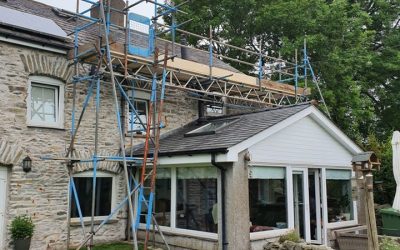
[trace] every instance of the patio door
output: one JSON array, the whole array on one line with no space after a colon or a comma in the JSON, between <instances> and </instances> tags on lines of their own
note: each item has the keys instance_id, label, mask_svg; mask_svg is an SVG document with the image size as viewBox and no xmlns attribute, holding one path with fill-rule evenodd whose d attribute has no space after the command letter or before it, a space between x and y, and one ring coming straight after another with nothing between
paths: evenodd
<instances>
[{"instance_id":1,"label":"patio door","mask_svg":"<svg viewBox=\"0 0 400 250\"><path fill-rule=\"evenodd\" d=\"M319 173L318 169L297 168L293 168L292 171L293 204L292 208L293 214L293 225L295 230L300 236L308 242L317 243L321 243L322 238L321 213L320 183Z\"/></svg>"},{"instance_id":2,"label":"patio door","mask_svg":"<svg viewBox=\"0 0 400 250\"><path fill-rule=\"evenodd\" d=\"M321 211L321 204L320 173L319 169L308 169L308 184L309 202L310 210L309 208L310 219L309 223L310 229L310 241L313 243L322 244L322 229L321 216L322 212Z\"/></svg>"}]
</instances>

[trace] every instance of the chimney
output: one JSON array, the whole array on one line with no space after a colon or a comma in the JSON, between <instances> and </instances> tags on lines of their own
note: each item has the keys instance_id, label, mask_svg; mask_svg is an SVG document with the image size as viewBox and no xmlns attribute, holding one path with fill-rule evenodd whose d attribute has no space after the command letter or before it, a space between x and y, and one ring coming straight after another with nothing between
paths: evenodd
<instances>
[{"instance_id":1,"label":"chimney","mask_svg":"<svg viewBox=\"0 0 400 250\"><path fill-rule=\"evenodd\" d=\"M125 3L123 0L103 0L104 7L105 6L107 6L108 2L109 1L111 1L110 5L112 9L111 8L110 14L111 12L110 21L112 24L124 27L125 25L124 18L124 14L121 13L111 9L123 10L125 7ZM90 16L94 18L100 18L99 7L96 7L91 10Z\"/></svg>"},{"instance_id":2,"label":"chimney","mask_svg":"<svg viewBox=\"0 0 400 250\"><path fill-rule=\"evenodd\" d=\"M184 59L188 59L190 51L189 51L190 49L184 46L188 46L187 37L184 35L182 35L180 41L183 46L179 46L181 47L181 58Z\"/></svg>"}]
</instances>

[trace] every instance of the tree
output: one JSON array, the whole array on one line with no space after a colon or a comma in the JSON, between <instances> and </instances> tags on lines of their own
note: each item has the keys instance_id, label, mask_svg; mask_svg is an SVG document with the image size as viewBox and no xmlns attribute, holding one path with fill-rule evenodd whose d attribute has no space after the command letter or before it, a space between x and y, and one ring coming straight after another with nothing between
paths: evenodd
<instances>
[{"instance_id":1,"label":"tree","mask_svg":"<svg viewBox=\"0 0 400 250\"><path fill-rule=\"evenodd\" d=\"M184 6L183 10L189 14L185 16L178 16L178 23L193 17L193 21L186 25L183 29L208 37L210 25L213 38L222 41L257 52L261 41L262 48L268 55L277 57L279 52L284 58L294 60L294 49L301 51L304 38L307 38L308 54L315 72L321 80L321 87L333 121L354 140L368 149L380 150L382 159L382 173L388 174L391 170L391 154L387 143L394 129L400 129L400 15L400 0L394 0L298 0L294 1L276 0L244 0L240 1L222 0L195 0ZM247 61L258 61L256 56L231 50L225 46L214 46L215 53L225 55ZM190 37L188 42L197 47L204 47L208 44L196 37ZM248 73L251 67L228 61L232 66ZM312 98L320 99L312 84ZM383 180L385 174L377 176ZM170 18L166 18L166 23L170 22ZM184 1L178 0L177 4Z\"/></svg>"}]
</instances>

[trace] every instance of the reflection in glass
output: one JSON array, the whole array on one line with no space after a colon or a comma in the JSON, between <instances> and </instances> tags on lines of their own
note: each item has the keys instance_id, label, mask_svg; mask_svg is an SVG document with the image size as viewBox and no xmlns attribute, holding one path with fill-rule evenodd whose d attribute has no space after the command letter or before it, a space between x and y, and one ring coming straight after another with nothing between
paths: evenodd
<instances>
[{"instance_id":1,"label":"reflection in glass","mask_svg":"<svg viewBox=\"0 0 400 250\"><path fill-rule=\"evenodd\" d=\"M286 228L288 227L287 220L287 211L286 188L285 168L279 168L257 167L252 167L251 174L249 181L249 194L250 216L251 225L250 228L250 232L254 232L272 230Z\"/></svg>"},{"instance_id":2,"label":"reflection in glass","mask_svg":"<svg viewBox=\"0 0 400 250\"><path fill-rule=\"evenodd\" d=\"M40 85L32 84L31 89L31 118L33 121L54 122L56 121L56 98L57 92L55 87L48 87L44 85Z\"/></svg>"},{"instance_id":3,"label":"reflection in glass","mask_svg":"<svg viewBox=\"0 0 400 250\"><path fill-rule=\"evenodd\" d=\"M95 211L95 216L105 216L109 215L111 211L112 197L112 177L96 177L96 188ZM78 195L80 206L82 213L83 217L91 217L92 201L93 177L75 177L74 180L75 185ZM75 202L75 198L73 196L71 204L71 218L79 217L77 207Z\"/></svg>"},{"instance_id":4,"label":"reflection in glass","mask_svg":"<svg viewBox=\"0 0 400 250\"><path fill-rule=\"evenodd\" d=\"M157 171L157 178L155 186L155 217L159 225L166 226L170 226L171 206L171 169L166 169L159 168Z\"/></svg>"},{"instance_id":5,"label":"reflection in glass","mask_svg":"<svg viewBox=\"0 0 400 250\"><path fill-rule=\"evenodd\" d=\"M178 168L177 171L177 197L176 195L177 203L176 226L179 228L217 233L218 214L217 197L217 171L215 167L192 167L190 168Z\"/></svg>"},{"instance_id":6,"label":"reflection in glass","mask_svg":"<svg viewBox=\"0 0 400 250\"><path fill-rule=\"evenodd\" d=\"M337 222L344 221L353 220L353 208L352 203L351 176L351 171L347 170L326 170L327 199L328 207L328 222Z\"/></svg>"}]
</instances>

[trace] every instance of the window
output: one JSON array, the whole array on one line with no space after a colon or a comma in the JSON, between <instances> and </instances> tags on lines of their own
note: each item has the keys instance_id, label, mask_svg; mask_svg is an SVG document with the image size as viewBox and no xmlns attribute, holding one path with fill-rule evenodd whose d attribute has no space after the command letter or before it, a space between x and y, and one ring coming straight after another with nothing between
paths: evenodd
<instances>
[{"instance_id":1,"label":"window","mask_svg":"<svg viewBox=\"0 0 400 250\"><path fill-rule=\"evenodd\" d=\"M250 232L255 232L273 230L286 228L288 227L287 212L287 202L286 198L287 194L286 187L286 172L284 168L268 167L260 167L251 167L249 174L249 194L250 216L251 225L250 228Z\"/></svg>"},{"instance_id":2,"label":"window","mask_svg":"<svg viewBox=\"0 0 400 250\"><path fill-rule=\"evenodd\" d=\"M157 171L157 178L155 188L155 217L159 225L164 226L170 226L171 214L171 169L158 168Z\"/></svg>"},{"instance_id":3,"label":"window","mask_svg":"<svg viewBox=\"0 0 400 250\"><path fill-rule=\"evenodd\" d=\"M30 126L48 127L57 128L63 128L64 94L64 84L57 80L51 78L38 76L30 77L29 86L27 104L27 124Z\"/></svg>"},{"instance_id":4,"label":"window","mask_svg":"<svg viewBox=\"0 0 400 250\"><path fill-rule=\"evenodd\" d=\"M140 121L141 120L145 126L147 122L148 108L148 101L146 100L142 100L136 99L138 100L134 100L132 104L134 105L136 112L137 110L137 116L136 114L131 108L129 104L128 127L128 131L131 133L141 134L145 134L146 132L146 127L141 124Z\"/></svg>"},{"instance_id":5,"label":"window","mask_svg":"<svg viewBox=\"0 0 400 250\"><path fill-rule=\"evenodd\" d=\"M115 187L114 183L114 179L113 175L109 174L102 173L98 173L96 180L96 188L95 211L95 216L107 216L110 214L113 207L113 200L114 198L113 191ZM78 196L79 202L83 217L91 217L92 201L92 197L93 183L92 172L85 172L78 175L74 177L74 182ZM79 215L76 203L74 197L72 197L71 204L71 218L78 218Z\"/></svg>"},{"instance_id":6,"label":"window","mask_svg":"<svg viewBox=\"0 0 400 250\"><path fill-rule=\"evenodd\" d=\"M223 109L222 105L218 104L207 104L205 107L205 111L207 116L219 116L223 114Z\"/></svg>"},{"instance_id":7,"label":"window","mask_svg":"<svg viewBox=\"0 0 400 250\"><path fill-rule=\"evenodd\" d=\"M156 219L159 225L172 228L170 229L192 234L186 230L194 230L196 235L200 234L209 237L216 238L218 230L218 183L217 179L218 171L216 167L187 167L157 168L157 177L154 202ZM145 223L144 217L141 217L141 223ZM143 204L143 213L147 213Z\"/></svg>"},{"instance_id":8,"label":"window","mask_svg":"<svg viewBox=\"0 0 400 250\"><path fill-rule=\"evenodd\" d=\"M351 171L347 170L334 170L326 170L327 201L328 205L328 222L336 222L353 220L353 208L351 182Z\"/></svg>"},{"instance_id":9,"label":"window","mask_svg":"<svg viewBox=\"0 0 400 250\"><path fill-rule=\"evenodd\" d=\"M200 231L216 233L218 228L217 226L218 220L217 191L217 169L214 167L192 167L190 168L177 168L177 175L176 206L176 224L178 228L188 229Z\"/></svg>"},{"instance_id":10,"label":"window","mask_svg":"<svg viewBox=\"0 0 400 250\"><path fill-rule=\"evenodd\" d=\"M206 124L206 125L200 127L189 132L184 135L185 137L194 136L204 135L215 134L217 130L221 129L226 126L230 125L235 122L239 120L240 119L234 118L236 119L223 119L211 121L211 122Z\"/></svg>"}]
</instances>

